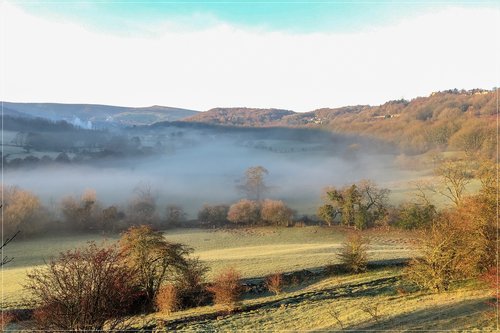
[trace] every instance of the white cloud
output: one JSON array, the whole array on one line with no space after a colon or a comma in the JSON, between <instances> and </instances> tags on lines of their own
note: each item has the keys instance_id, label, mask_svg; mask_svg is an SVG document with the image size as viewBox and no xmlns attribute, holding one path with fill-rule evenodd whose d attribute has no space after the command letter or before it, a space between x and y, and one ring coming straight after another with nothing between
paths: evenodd
<instances>
[{"instance_id":1,"label":"white cloud","mask_svg":"<svg viewBox=\"0 0 500 333\"><path fill-rule=\"evenodd\" d=\"M490 88L498 85L498 32L499 11L494 9L450 8L408 19L396 25L355 33L324 33L296 34L251 30L233 27L223 23L201 30L166 29L148 37L133 36L129 37L101 34L67 22L49 21L26 14L14 5L2 2L3 39L0 54L2 65L2 99L10 101L40 102L93 103L139 106L157 104L205 110L217 106L241 106L285 108L300 111L308 111L319 107L338 106L350 104L378 104L390 99L427 95L432 91L451 88Z\"/></svg>"}]
</instances>

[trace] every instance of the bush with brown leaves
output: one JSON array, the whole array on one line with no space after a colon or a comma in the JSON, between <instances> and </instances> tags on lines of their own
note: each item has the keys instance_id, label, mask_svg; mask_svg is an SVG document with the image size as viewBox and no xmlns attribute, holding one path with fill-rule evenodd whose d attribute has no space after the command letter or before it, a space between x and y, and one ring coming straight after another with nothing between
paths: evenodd
<instances>
[{"instance_id":1,"label":"bush with brown leaves","mask_svg":"<svg viewBox=\"0 0 500 333\"><path fill-rule=\"evenodd\" d=\"M241 274L233 268L228 268L215 277L212 285L207 289L213 293L214 299L214 303L221 306L226 307L230 310L234 309L240 297L242 290L241 284L240 282L241 278Z\"/></svg>"},{"instance_id":2,"label":"bush with brown leaves","mask_svg":"<svg viewBox=\"0 0 500 333\"><path fill-rule=\"evenodd\" d=\"M268 290L276 295L282 292L284 283L283 278L283 274L279 272L276 272L276 273L269 275L266 279L265 283Z\"/></svg>"}]
</instances>

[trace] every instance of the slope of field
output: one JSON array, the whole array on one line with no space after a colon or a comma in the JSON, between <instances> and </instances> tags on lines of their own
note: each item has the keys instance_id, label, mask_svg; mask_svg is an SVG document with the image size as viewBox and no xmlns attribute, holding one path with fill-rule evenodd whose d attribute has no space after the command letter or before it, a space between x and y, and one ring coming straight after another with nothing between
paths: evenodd
<instances>
[{"instance_id":1,"label":"slope of field","mask_svg":"<svg viewBox=\"0 0 500 333\"><path fill-rule=\"evenodd\" d=\"M180 229L166 231L165 237L169 240L186 244L192 247L195 255L208 264L211 269L209 278L228 266L232 266L241 271L245 278L264 276L277 271L293 271L307 268L312 269L337 262L336 254L344 238L344 230L337 228L305 227L303 228L261 228L226 230ZM7 305L19 302L22 295L22 286L27 271L43 263L60 252L84 245L89 241L101 242L106 240L105 236L95 235L85 236L52 236L39 239L21 240L10 243L4 254L15 259L2 270L2 291ZM371 260L406 258L411 257L411 234L399 232L386 233L373 231L370 252ZM118 236L106 238L110 242L116 241Z\"/></svg>"},{"instance_id":2,"label":"slope of field","mask_svg":"<svg viewBox=\"0 0 500 333\"><path fill-rule=\"evenodd\" d=\"M157 325L165 329L185 332L214 331L333 331L349 330L357 332L384 330L395 332L446 330L457 332L466 331L493 331L495 321L492 317L492 308L487 304L491 293L482 285L470 282L464 285L457 285L447 292L438 294L416 291L401 281L401 268L384 268L356 275L338 275L314 278L299 284L285 287L283 292L275 296L268 293L257 296L247 296L233 313L226 313L216 306L209 306L187 310L167 315L159 313L142 319L137 325Z\"/></svg>"}]
</instances>

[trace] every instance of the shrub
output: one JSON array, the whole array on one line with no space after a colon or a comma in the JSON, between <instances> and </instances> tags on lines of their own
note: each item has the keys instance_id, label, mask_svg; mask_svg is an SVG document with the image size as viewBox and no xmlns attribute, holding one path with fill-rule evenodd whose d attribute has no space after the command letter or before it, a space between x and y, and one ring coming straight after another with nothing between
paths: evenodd
<instances>
[{"instance_id":1,"label":"shrub","mask_svg":"<svg viewBox=\"0 0 500 333\"><path fill-rule=\"evenodd\" d=\"M291 224L294 214L293 210L288 207L283 201L277 200L272 200L266 199L262 204L261 215L263 220L267 222L272 224L284 226L288 226Z\"/></svg>"},{"instance_id":2,"label":"shrub","mask_svg":"<svg viewBox=\"0 0 500 333\"><path fill-rule=\"evenodd\" d=\"M242 288L240 282L241 274L233 268L228 268L216 276L212 284L209 288L209 291L213 293L214 299L214 303L218 305L227 307L229 310L233 310L236 306L241 294Z\"/></svg>"},{"instance_id":3,"label":"shrub","mask_svg":"<svg viewBox=\"0 0 500 333\"><path fill-rule=\"evenodd\" d=\"M158 311L162 313L169 314L176 311L180 309L180 302L178 290L175 286L171 284L166 285L162 286L156 296L155 302Z\"/></svg>"},{"instance_id":4,"label":"shrub","mask_svg":"<svg viewBox=\"0 0 500 333\"><path fill-rule=\"evenodd\" d=\"M268 290L276 295L282 292L284 283L283 280L283 274L278 272L273 274L272 274L267 277L265 282Z\"/></svg>"},{"instance_id":5,"label":"shrub","mask_svg":"<svg viewBox=\"0 0 500 333\"><path fill-rule=\"evenodd\" d=\"M356 232L349 235L346 240L343 244L341 251L338 256L345 270L353 273L357 273L365 271L368 263L367 246L369 243L369 239L365 237L359 232Z\"/></svg>"},{"instance_id":6,"label":"shrub","mask_svg":"<svg viewBox=\"0 0 500 333\"><path fill-rule=\"evenodd\" d=\"M478 277L486 272L492 267L496 267L496 259L498 255L498 244L496 220L498 216L496 198L490 195L487 187L483 187L478 195L462 198L457 207L440 213L431 226L425 230L421 231L420 242L420 250L417 258L412 260L406 272L406 278L421 288L440 292L448 289L451 283L455 280Z\"/></svg>"},{"instance_id":7,"label":"shrub","mask_svg":"<svg viewBox=\"0 0 500 333\"><path fill-rule=\"evenodd\" d=\"M144 306L148 309L152 309L156 295L162 285L167 282L174 282L179 276L182 271L188 264L188 255L192 250L182 244L169 242L165 240L161 232L153 230L150 226L143 226L132 227L124 232L120 240L120 249L125 261L130 268L137 272L134 277L134 281L145 295L146 299Z\"/></svg>"},{"instance_id":8,"label":"shrub","mask_svg":"<svg viewBox=\"0 0 500 333\"><path fill-rule=\"evenodd\" d=\"M230 206L228 213L227 218L230 222L236 223L249 224L257 224L260 219L260 209L259 204L255 201L243 199L238 202Z\"/></svg>"},{"instance_id":9,"label":"shrub","mask_svg":"<svg viewBox=\"0 0 500 333\"><path fill-rule=\"evenodd\" d=\"M83 331L102 330L105 325L109 328L115 328L123 322L122 316L127 314L134 299L137 295L136 290L132 284L134 272L124 265L118 251L113 247L98 247L93 242L86 247L61 253L59 257L50 261L45 267L35 269L27 275L28 281L25 287L33 295L36 302L39 306L35 311L34 316L37 326L44 330L64 330Z\"/></svg>"}]
</instances>

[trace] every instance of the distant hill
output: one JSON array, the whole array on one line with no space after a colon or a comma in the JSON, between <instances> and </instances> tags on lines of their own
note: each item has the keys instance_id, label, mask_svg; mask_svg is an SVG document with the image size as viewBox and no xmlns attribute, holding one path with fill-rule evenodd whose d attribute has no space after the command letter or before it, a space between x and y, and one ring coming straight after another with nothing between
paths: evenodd
<instances>
[{"instance_id":1,"label":"distant hill","mask_svg":"<svg viewBox=\"0 0 500 333\"><path fill-rule=\"evenodd\" d=\"M496 135L497 91L480 89L464 90L453 89L434 93L426 97L418 97L409 101L405 99L390 101L378 106L360 105L332 108L325 108L303 113L280 109L238 108L216 108L203 112L176 108L157 106L138 108L85 104L21 103L12 103L4 102L4 113L14 117L41 117L53 120L65 120L74 125L85 128L89 121L97 128L113 126L148 125L157 124L160 128L174 122L178 126L213 126L242 128L263 127L296 127L317 128L337 132L381 139L397 146L406 154L416 154L436 150L457 150L469 152L481 152L488 156L494 156L498 144Z\"/></svg>"},{"instance_id":2,"label":"distant hill","mask_svg":"<svg viewBox=\"0 0 500 333\"><path fill-rule=\"evenodd\" d=\"M13 110L4 106L2 110L2 114L5 116L7 116L17 118L32 118L32 116L28 114Z\"/></svg>"},{"instance_id":3,"label":"distant hill","mask_svg":"<svg viewBox=\"0 0 500 333\"><path fill-rule=\"evenodd\" d=\"M284 117L297 114L291 110L273 109L241 108L216 108L203 112L197 114L193 116L182 119L182 121L203 123L221 125L236 126L255 127L272 126L280 122Z\"/></svg>"},{"instance_id":4,"label":"distant hill","mask_svg":"<svg viewBox=\"0 0 500 333\"><path fill-rule=\"evenodd\" d=\"M489 156L494 156L498 144L496 135L497 99L497 91L477 89L469 90L460 90L454 89L434 93L426 97L417 97L410 101L402 99L387 102L378 106L361 105L336 108L325 108L303 113L299 113L284 117L276 125L281 126L322 128L338 132L375 137L397 145L405 152L412 154L435 150L459 150L469 152L476 152L480 151Z\"/></svg>"},{"instance_id":5,"label":"distant hill","mask_svg":"<svg viewBox=\"0 0 500 333\"><path fill-rule=\"evenodd\" d=\"M497 92L493 90L476 89L468 90L454 89L433 93L429 96L415 98L409 101L404 99L389 101L379 106L359 105L334 108L324 108L304 113L275 109L229 108L216 108L181 120L185 122L242 127L298 127L319 128L331 131L377 138L398 146L406 154L417 154L434 150L457 150L469 152L481 152L487 156L494 156L498 144L496 136Z\"/></svg>"},{"instance_id":6,"label":"distant hill","mask_svg":"<svg viewBox=\"0 0 500 333\"><path fill-rule=\"evenodd\" d=\"M40 117L52 120L65 120L71 123L79 122L86 125L89 121L94 125L100 127L105 127L109 125L120 125L124 126L137 125L147 125L161 121L174 121L194 115L198 113L197 111L171 107L157 106L134 108L136 107L123 107L106 105L88 104L71 104L49 103L17 103L3 102L4 109L9 110L11 116L23 116Z\"/></svg>"}]
</instances>

